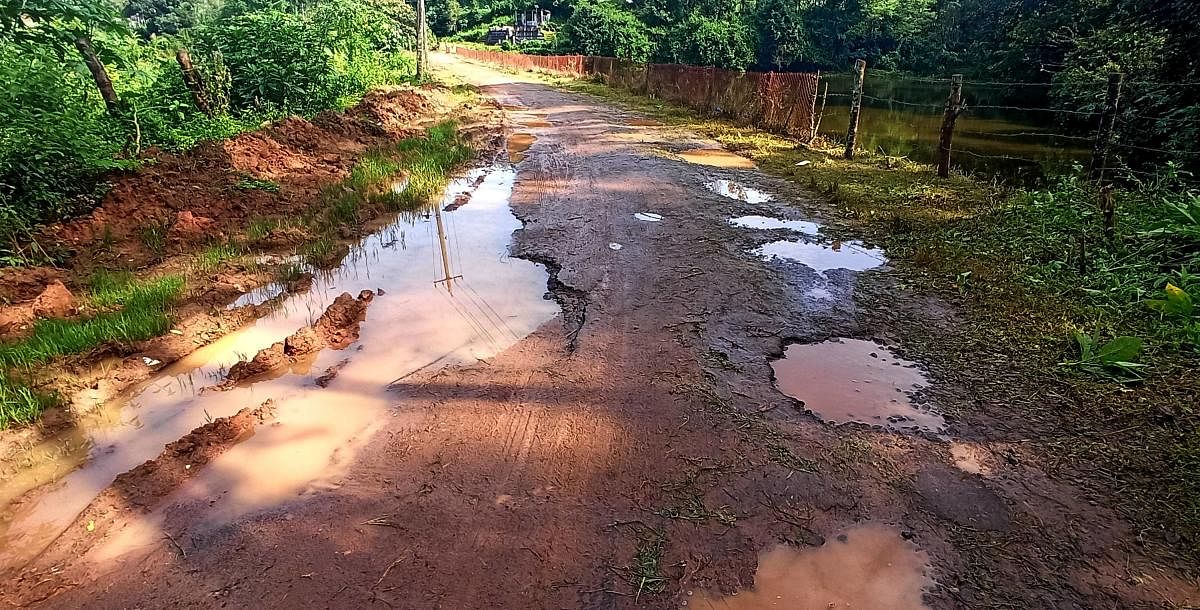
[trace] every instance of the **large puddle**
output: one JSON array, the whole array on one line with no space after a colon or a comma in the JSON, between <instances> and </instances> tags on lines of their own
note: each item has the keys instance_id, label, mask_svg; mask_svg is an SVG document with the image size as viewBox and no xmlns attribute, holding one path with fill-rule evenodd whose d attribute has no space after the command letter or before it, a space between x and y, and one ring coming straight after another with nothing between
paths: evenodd
<instances>
[{"instance_id":1,"label":"large puddle","mask_svg":"<svg viewBox=\"0 0 1200 610\"><path fill-rule=\"evenodd\" d=\"M751 187L747 187L737 182L723 179L719 179L705 183L705 187L710 191L716 193L725 197L753 204L765 203L771 201L775 198L768 193Z\"/></svg>"},{"instance_id":2,"label":"large puddle","mask_svg":"<svg viewBox=\"0 0 1200 610\"><path fill-rule=\"evenodd\" d=\"M916 610L927 608L922 599L924 589L934 583L928 575L928 556L893 529L881 526L861 526L829 540L819 548L801 549L786 545L778 545L761 553L753 588L724 597L705 593L698 594L688 601L687 607L705 610L826 610L834 608Z\"/></svg>"},{"instance_id":3,"label":"large puddle","mask_svg":"<svg viewBox=\"0 0 1200 610\"><path fill-rule=\"evenodd\" d=\"M528 133L517 133L511 135L507 140L507 150L511 162L515 164L523 161L529 149L538 138Z\"/></svg>"},{"instance_id":4,"label":"large puddle","mask_svg":"<svg viewBox=\"0 0 1200 610\"><path fill-rule=\"evenodd\" d=\"M784 358L771 362L777 386L782 393L804 402L805 407L824 421L835 424L856 423L881 426L897 430L939 431L946 424L941 416L911 404L912 393L929 384L928 380L916 364L896 357L886 348L870 341L841 339L815 344L797 344L786 347Z\"/></svg>"},{"instance_id":5,"label":"large puddle","mask_svg":"<svg viewBox=\"0 0 1200 610\"><path fill-rule=\"evenodd\" d=\"M757 166L749 159L723 149L699 148L680 152L679 156L684 160L691 163L716 167L738 169L753 169Z\"/></svg>"},{"instance_id":6,"label":"large puddle","mask_svg":"<svg viewBox=\"0 0 1200 610\"><path fill-rule=\"evenodd\" d=\"M802 240L785 240L768 243L754 250L753 253L767 260L785 259L798 262L816 271L821 272L836 269L844 269L852 271L863 271L880 267L888 262L881 250L869 247L857 241L834 241L828 244L811 242Z\"/></svg>"},{"instance_id":7,"label":"large puddle","mask_svg":"<svg viewBox=\"0 0 1200 610\"><path fill-rule=\"evenodd\" d=\"M128 396L80 419L77 427L44 444L41 453L52 457L32 465L0 488L0 567L19 566L45 548L118 475L159 454L164 446L211 420L274 399L277 411L276 423L258 428L253 436L210 463L174 495L174 504L195 498L213 524L288 501L305 492L329 486L353 456L355 448L376 430L392 401L387 387L416 371L493 357L557 314L557 305L543 298L549 277L542 266L507 256L512 233L521 226L508 207L516 172L505 167L474 171L450 184L443 206L451 205L458 193L471 192L470 202L450 212L411 214L363 240L336 270L318 275L310 292L286 298L276 312L242 331L231 334L176 363ZM216 391L229 367L314 321L339 294L382 289L382 295L374 300L361 327L361 339L346 350L321 352L308 368L225 391ZM10 500L25 490L49 482L51 487L31 501L13 505ZM315 378L346 361L327 388L317 387Z\"/></svg>"}]
</instances>

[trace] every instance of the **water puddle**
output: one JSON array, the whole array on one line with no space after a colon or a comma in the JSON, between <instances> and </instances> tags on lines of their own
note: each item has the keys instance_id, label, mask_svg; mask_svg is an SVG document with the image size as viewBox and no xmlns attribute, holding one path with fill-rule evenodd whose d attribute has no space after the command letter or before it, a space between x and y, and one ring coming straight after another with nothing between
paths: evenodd
<instances>
[{"instance_id":1,"label":"water puddle","mask_svg":"<svg viewBox=\"0 0 1200 610\"><path fill-rule=\"evenodd\" d=\"M776 385L781 392L800 401L822 420L832 424L857 423L882 426L897 430L939 431L945 423L941 416L914 406L911 402L912 393L928 384L928 380L916 364L899 358L886 348L870 341L847 339L837 339L815 344L795 344L786 348L783 358L772 362Z\"/></svg>"},{"instance_id":2,"label":"water puddle","mask_svg":"<svg viewBox=\"0 0 1200 610\"><path fill-rule=\"evenodd\" d=\"M768 243L754 250L753 253L767 260L786 259L801 263L818 272L823 272L835 269L844 269L852 271L863 271L880 267L886 264L887 260L882 250L866 246L858 241L835 241L829 244L813 243L801 240L791 241L784 240Z\"/></svg>"},{"instance_id":3,"label":"water puddle","mask_svg":"<svg viewBox=\"0 0 1200 610\"><path fill-rule=\"evenodd\" d=\"M773 196L763 191L749 187L744 186L739 183L729 180L721 179L705 183L705 187L710 191L729 198L753 204L764 203L774 200Z\"/></svg>"},{"instance_id":4,"label":"water puddle","mask_svg":"<svg viewBox=\"0 0 1200 610\"><path fill-rule=\"evenodd\" d=\"M626 125L637 127L656 127L663 126L662 122L650 119L634 118L626 121Z\"/></svg>"},{"instance_id":5,"label":"water puddle","mask_svg":"<svg viewBox=\"0 0 1200 610\"><path fill-rule=\"evenodd\" d=\"M537 139L533 134L523 133L516 133L508 137L507 144L507 149L510 160L514 164L519 163L525 158L525 154Z\"/></svg>"},{"instance_id":6,"label":"water puddle","mask_svg":"<svg viewBox=\"0 0 1200 610\"><path fill-rule=\"evenodd\" d=\"M278 282L273 282L264 286L252 290L243 294L225 308L227 310L231 310L247 306L255 306L260 305L283 294L287 288L285 284Z\"/></svg>"},{"instance_id":7,"label":"water puddle","mask_svg":"<svg viewBox=\"0 0 1200 610\"><path fill-rule=\"evenodd\" d=\"M661 215L653 213L641 212L634 214L634 217L639 220L647 222L660 222L664 219Z\"/></svg>"},{"instance_id":8,"label":"water puddle","mask_svg":"<svg viewBox=\"0 0 1200 610\"><path fill-rule=\"evenodd\" d=\"M752 160L722 149L700 148L683 151L679 155L682 159L690 163L723 168L744 169L753 169L757 167Z\"/></svg>"},{"instance_id":9,"label":"water puddle","mask_svg":"<svg viewBox=\"0 0 1200 610\"><path fill-rule=\"evenodd\" d=\"M922 599L923 591L934 583L927 573L929 568L928 556L894 530L884 526L862 526L850 530L817 548L803 549L780 544L760 554L753 588L724 597L705 593L698 594L686 604L689 609L716 610L826 610L833 608L916 610L927 608Z\"/></svg>"},{"instance_id":10,"label":"water puddle","mask_svg":"<svg viewBox=\"0 0 1200 610\"><path fill-rule=\"evenodd\" d=\"M553 126L553 124L547 121L543 120L531 120L527 121L522 121L521 124L523 127L530 128L548 128Z\"/></svg>"},{"instance_id":11,"label":"water puddle","mask_svg":"<svg viewBox=\"0 0 1200 610\"><path fill-rule=\"evenodd\" d=\"M0 488L0 499L11 500L24 488L50 483L43 492L22 503L0 505L0 567L19 566L46 547L117 475L159 455L164 446L211 420L274 399L277 413L274 425L260 426L253 436L211 462L172 496L171 505L192 503L215 526L247 513L288 502L299 494L330 486L360 446L378 427L394 401L388 388L416 371L489 358L506 349L558 313L557 305L543 298L549 276L541 265L507 256L512 233L521 226L508 207L516 172L507 167L477 170L450 184L443 206L464 190L472 193L471 204L448 214L439 209L408 215L360 242L337 270L317 275L311 291L286 297L273 314L176 362L129 395L80 420L77 426L47 443L46 452L65 457L27 470L30 476L8 480ZM289 372L224 391L216 391L228 368L313 322L339 294L382 289L369 308L357 343L344 351L321 351L305 372ZM325 389L317 386L316 378L347 360Z\"/></svg>"},{"instance_id":12,"label":"water puddle","mask_svg":"<svg viewBox=\"0 0 1200 610\"><path fill-rule=\"evenodd\" d=\"M807 221L798 221L786 220L762 216L743 216L729 221L732 225L743 228L762 230L789 230L808 235L819 235L820 224Z\"/></svg>"}]
</instances>

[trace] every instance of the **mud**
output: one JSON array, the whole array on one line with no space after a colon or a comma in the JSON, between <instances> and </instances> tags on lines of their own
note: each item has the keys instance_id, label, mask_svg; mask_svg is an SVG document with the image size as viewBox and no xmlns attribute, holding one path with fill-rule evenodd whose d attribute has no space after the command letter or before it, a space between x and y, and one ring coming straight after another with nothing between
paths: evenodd
<instances>
[{"instance_id":1,"label":"mud","mask_svg":"<svg viewBox=\"0 0 1200 610\"><path fill-rule=\"evenodd\" d=\"M509 136L507 140L507 147L509 158L512 163L519 163L525 158L525 154L537 139L533 135L526 133L517 133Z\"/></svg>"},{"instance_id":2,"label":"mud","mask_svg":"<svg viewBox=\"0 0 1200 610\"><path fill-rule=\"evenodd\" d=\"M809 345L790 345L782 358L771 363L776 384L781 392L802 402L804 406L822 420L833 424L856 423L893 429L937 432L945 428L945 420L939 415L911 404L913 394L930 383L916 364L896 357L890 350L871 341L840 339Z\"/></svg>"},{"instance_id":3,"label":"mud","mask_svg":"<svg viewBox=\"0 0 1200 610\"><path fill-rule=\"evenodd\" d=\"M355 348L323 352L310 370L174 405L179 413L243 408L249 397L276 397L276 420L218 457L147 514L138 515L86 554L44 556L3 589L6 601L57 607L328 605L341 607L678 608L701 597L753 600L758 567L785 566L786 580L835 585L820 598L857 600L854 583L820 571L849 546L846 574L865 557L893 557L891 588L870 590L860 608L925 602L934 608L1145 608L1195 603L1195 583L1184 568L1148 546L1100 500L1092 504L1028 438L1015 442L997 422L1020 416L999 406L980 417L974 391L936 373L929 391L941 412L956 412L943 436L1009 449L988 479L955 469L944 437L821 424L773 387L769 357L782 355L787 337L810 345L834 336L885 336L888 328L864 326L876 303L856 301L857 286L887 273L824 272L747 255L765 236L729 225L731 205L772 218L820 218L823 204L787 183L744 171L738 177L779 195L778 201L719 206L703 185L712 172L613 133L627 131L628 113L533 81L435 56L434 60L503 101L540 113L557 127L530 130L539 141L515 169L505 163L459 210L443 211L475 176L453 185L442 204L442 240L435 213L363 240L336 276L315 278L309 304L287 299L282 307L295 325L256 340L252 353L311 323L337 294L382 287L389 296L372 303ZM889 307L935 326L955 323L946 305L891 287ZM866 524L904 524L865 553L856 530ZM87 532L72 527L53 548L87 542ZM313 379L349 358L326 389ZM645 224L633 216L650 209L670 220ZM679 137L705 149L717 146L696 133ZM819 289L837 298L816 303L809 292ZM760 562L764 548L781 556Z\"/></svg>"},{"instance_id":4,"label":"mud","mask_svg":"<svg viewBox=\"0 0 1200 610\"><path fill-rule=\"evenodd\" d=\"M683 151L678 153L680 158L689 163L729 169L755 169L756 165L752 160L720 148L698 148Z\"/></svg>"},{"instance_id":5,"label":"mud","mask_svg":"<svg viewBox=\"0 0 1200 610\"><path fill-rule=\"evenodd\" d=\"M800 549L786 545L778 545L759 554L753 589L719 597L704 592L688 600L685 606L702 610L825 610L835 608L906 610L926 609L922 596L925 589L934 584L929 575L928 557L896 530L878 525L864 525L840 534L816 549Z\"/></svg>"},{"instance_id":6,"label":"mud","mask_svg":"<svg viewBox=\"0 0 1200 610\"><path fill-rule=\"evenodd\" d=\"M770 194L754 188L745 186L735 181L723 179L705 182L705 188L713 192L728 198L752 204L765 203L774 200L774 196Z\"/></svg>"}]
</instances>

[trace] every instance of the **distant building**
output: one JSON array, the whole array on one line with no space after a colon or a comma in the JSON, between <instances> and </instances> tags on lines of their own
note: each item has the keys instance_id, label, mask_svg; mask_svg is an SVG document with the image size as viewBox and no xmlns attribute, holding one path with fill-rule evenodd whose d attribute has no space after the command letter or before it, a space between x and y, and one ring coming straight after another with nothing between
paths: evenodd
<instances>
[{"instance_id":1,"label":"distant building","mask_svg":"<svg viewBox=\"0 0 1200 610\"><path fill-rule=\"evenodd\" d=\"M488 33L485 42L490 45L496 45L506 42L518 44L533 40L543 40L551 17L550 11L535 6L532 10L514 15L514 26L505 26L491 29Z\"/></svg>"}]
</instances>

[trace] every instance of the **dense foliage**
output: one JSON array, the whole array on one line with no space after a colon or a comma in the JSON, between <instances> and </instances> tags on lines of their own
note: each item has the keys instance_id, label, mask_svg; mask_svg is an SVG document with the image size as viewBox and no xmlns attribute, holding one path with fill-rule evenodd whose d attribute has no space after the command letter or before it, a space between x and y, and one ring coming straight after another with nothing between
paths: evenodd
<instances>
[{"instance_id":1,"label":"dense foliage","mask_svg":"<svg viewBox=\"0 0 1200 610\"><path fill-rule=\"evenodd\" d=\"M41 3L27 0L0 0L0 116L0 258L9 263L46 256L31 244L32 226L89 210L102 193L102 177L107 171L137 166L141 153L152 146L174 151L189 148L204 140L226 137L286 114L306 114L350 104L372 85L406 78L411 74L412 60L402 52L413 47L415 16L405 0L331 0L293 5L257 0L132 0L122 8L103 0L73 0ZM100 83L89 70L79 40L86 42L110 79L117 106L105 107ZM208 106L202 109L186 83L175 55L180 48L190 53Z\"/></svg>"}]
</instances>

